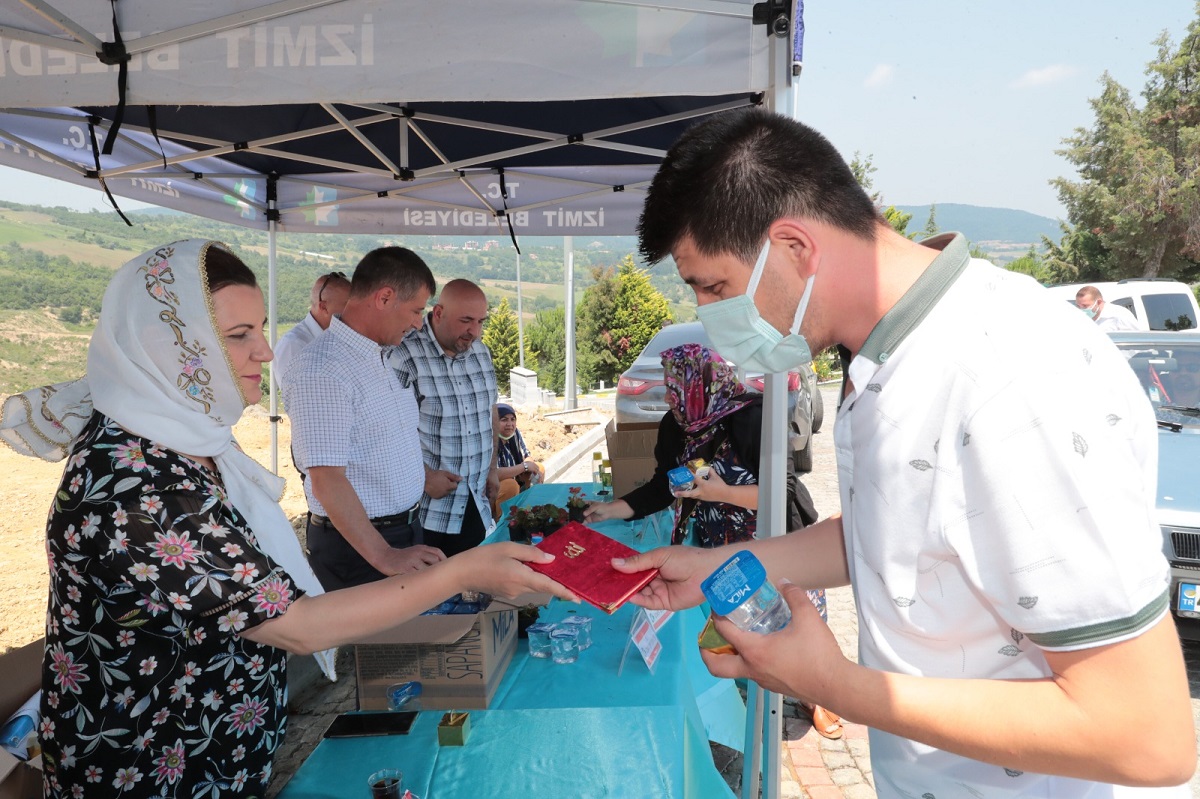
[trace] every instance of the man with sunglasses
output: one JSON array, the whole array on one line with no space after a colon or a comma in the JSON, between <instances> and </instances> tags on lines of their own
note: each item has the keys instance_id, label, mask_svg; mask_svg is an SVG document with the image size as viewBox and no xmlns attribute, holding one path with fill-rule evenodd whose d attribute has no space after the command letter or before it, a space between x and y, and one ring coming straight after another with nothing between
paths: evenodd
<instances>
[{"instance_id":1,"label":"man with sunglasses","mask_svg":"<svg viewBox=\"0 0 1200 799\"><path fill-rule=\"evenodd\" d=\"M350 282L343 272L336 271L320 276L315 282L310 293L310 309L307 316L279 339L274 346L274 359L270 367L277 385L282 389L288 374L288 369L295 357L320 334L329 327L331 319L342 312L350 293Z\"/></svg>"}]
</instances>

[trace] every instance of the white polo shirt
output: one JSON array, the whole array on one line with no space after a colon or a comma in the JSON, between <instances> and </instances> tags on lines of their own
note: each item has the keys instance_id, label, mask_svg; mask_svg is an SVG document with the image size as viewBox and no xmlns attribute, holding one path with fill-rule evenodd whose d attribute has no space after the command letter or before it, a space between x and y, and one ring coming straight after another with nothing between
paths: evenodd
<instances>
[{"instance_id":1,"label":"white polo shirt","mask_svg":"<svg viewBox=\"0 0 1200 799\"><path fill-rule=\"evenodd\" d=\"M1155 417L1136 379L1113 344L1086 316L1047 295L1032 279L969 258L966 240L956 235L929 242L944 252L876 327L848 368L854 390L838 412L835 432L846 548L859 616L860 662L875 669L940 678L1031 679L1050 675L1042 650L1078 650L1117 642L1140 635L1167 613L1169 576L1155 515L1157 438ZM880 797L1095 797L1144 795L1128 789L1001 768L871 729L869 748ZM1187 796L1187 786L1144 793Z\"/></svg>"},{"instance_id":2,"label":"white polo shirt","mask_svg":"<svg viewBox=\"0 0 1200 799\"><path fill-rule=\"evenodd\" d=\"M1137 331L1148 330L1147 326L1141 323L1133 313L1121 305L1106 302L1094 321L1100 330L1107 332L1124 331Z\"/></svg>"}]
</instances>

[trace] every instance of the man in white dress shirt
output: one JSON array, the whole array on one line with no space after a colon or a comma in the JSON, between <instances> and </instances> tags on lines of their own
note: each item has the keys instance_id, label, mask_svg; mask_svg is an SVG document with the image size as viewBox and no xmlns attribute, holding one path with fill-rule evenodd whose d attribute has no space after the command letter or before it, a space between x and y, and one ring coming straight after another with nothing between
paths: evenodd
<instances>
[{"instance_id":1,"label":"man in white dress shirt","mask_svg":"<svg viewBox=\"0 0 1200 799\"><path fill-rule=\"evenodd\" d=\"M282 389L292 362L299 353L329 326L331 319L342 312L350 293L350 282L342 272L331 272L319 277L314 283L310 292L310 309L308 315L280 338L273 347L274 357L270 367L274 375L276 384Z\"/></svg>"},{"instance_id":2,"label":"man in white dress shirt","mask_svg":"<svg viewBox=\"0 0 1200 799\"><path fill-rule=\"evenodd\" d=\"M1147 329L1129 310L1119 305L1107 303L1098 288L1088 285L1077 291L1075 305L1082 310L1096 323L1100 330L1107 332L1120 331L1138 331Z\"/></svg>"}]
</instances>

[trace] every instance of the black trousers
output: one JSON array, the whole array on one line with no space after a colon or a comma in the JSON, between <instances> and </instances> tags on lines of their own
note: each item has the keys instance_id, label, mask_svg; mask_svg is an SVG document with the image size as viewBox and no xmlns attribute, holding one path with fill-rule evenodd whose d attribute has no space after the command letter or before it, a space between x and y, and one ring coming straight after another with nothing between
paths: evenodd
<instances>
[{"instance_id":1,"label":"black trousers","mask_svg":"<svg viewBox=\"0 0 1200 799\"><path fill-rule=\"evenodd\" d=\"M486 528L478 510L477 504L472 497L468 502L461 525L461 532L457 534L436 532L424 529L424 544L438 548L448 557L470 549L482 542Z\"/></svg>"},{"instance_id":2,"label":"black trousers","mask_svg":"<svg viewBox=\"0 0 1200 799\"><path fill-rule=\"evenodd\" d=\"M368 563L327 519L309 514L307 526L307 543L310 565L324 589L330 591L362 584L382 579L386 576ZM375 524L375 528L392 548L404 548L421 542L422 531L419 519L415 518L409 523Z\"/></svg>"}]
</instances>

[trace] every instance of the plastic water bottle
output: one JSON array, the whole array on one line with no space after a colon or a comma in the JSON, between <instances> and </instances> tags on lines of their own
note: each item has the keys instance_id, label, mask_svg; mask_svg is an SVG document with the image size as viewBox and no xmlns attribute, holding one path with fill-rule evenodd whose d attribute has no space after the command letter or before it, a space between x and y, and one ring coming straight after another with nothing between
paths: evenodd
<instances>
[{"instance_id":1,"label":"plastic water bottle","mask_svg":"<svg viewBox=\"0 0 1200 799\"><path fill-rule=\"evenodd\" d=\"M785 628L792 618L790 608L767 578L765 569L759 560L749 550L736 553L701 583L701 589L716 614L724 616L744 631L768 634Z\"/></svg>"}]
</instances>

